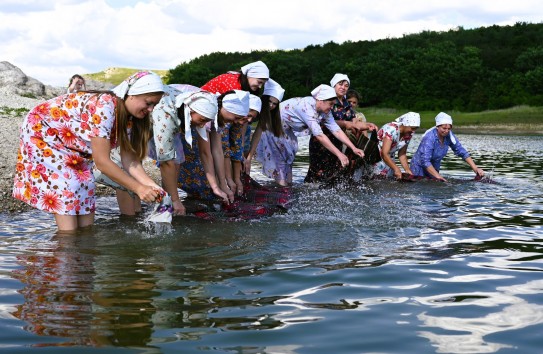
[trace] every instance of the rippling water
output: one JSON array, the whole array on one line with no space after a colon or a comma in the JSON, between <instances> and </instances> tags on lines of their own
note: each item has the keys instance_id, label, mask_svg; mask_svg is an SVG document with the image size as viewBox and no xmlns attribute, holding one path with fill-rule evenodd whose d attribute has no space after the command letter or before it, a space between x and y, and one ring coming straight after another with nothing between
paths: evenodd
<instances>
[{"instance_id":1,"label":"rippling water","mask_svg":"<svg viewBox=\"0 0 543 354\"><path fill-rule=\"evenodd\" d=\"M541 353L543 340L543 279L542 275L543 203L543 183L541 179L543 139L539 137L459 135L479 165L492 174L495 184L473 182L470 168L449 153L442 168L450 183L422 181L412 183L368 182L358 190L320 190L308 185L297 186L297 202L289 212L253 222L209 222L189 217L175 219L172 225L147 225L141 220L119 219L113 198L99 199L97 225L74 236L57 236L52 216L40 213L0 214L0 349L11 353L26 352L49 346L54 353L79 351L258 353ZM295 179L301 183L307 168L307 150L303 150L296 166Z\"/></svg>"}]
</instances>

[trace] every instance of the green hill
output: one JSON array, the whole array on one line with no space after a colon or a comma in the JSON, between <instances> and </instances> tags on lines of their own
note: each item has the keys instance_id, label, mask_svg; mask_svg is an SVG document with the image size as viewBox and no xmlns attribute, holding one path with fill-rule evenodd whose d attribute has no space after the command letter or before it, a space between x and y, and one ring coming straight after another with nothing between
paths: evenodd
<instances>
[{"instance_id":1,"label":"green hill","mask_svg":"<svg viewBox=\"0 0 543 354\"><path fill-rule=\"evenodd\" d=\"M110 83L116 85L117 85L132 74L138 71L145 70L150 70L156 73L161 76L164 81L168 75L168 70L139 69L135 68L126 68L112 67L106 69L103 71L95 73L85 74L83 76L97 81Z\"/></svg>"}]
</instances>

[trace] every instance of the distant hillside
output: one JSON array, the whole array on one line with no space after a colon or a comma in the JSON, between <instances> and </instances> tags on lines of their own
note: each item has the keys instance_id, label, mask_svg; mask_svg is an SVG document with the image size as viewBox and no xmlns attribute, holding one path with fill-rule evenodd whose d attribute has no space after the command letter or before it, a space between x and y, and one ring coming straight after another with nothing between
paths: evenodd
<instances>
[{"instance_id":1,"label":"distant hillside","mask_svg":"<svg viewBox=\"0 0 543 354\"><path fill-rule=\"evenodd\" d=\"M83 76L90 79L102 82L110 83L114 85L117 85L132 74L138 71L143 70L150 70L156 73L165 79L167 74L168 74L168 70L137 69L135 68L124 68L113 67L105 69L104 71L95 73L85 74Z\"/></svg>"},{"instance_id":2,"label":"distant hillside","mask_svg":"<svg viewBox=\"0 0 543 354\"><path fill-rule=\"evenodd\" d=\"M189 83L196 86L201 86L214 77L230 70L238 70L247 63L262 60L269 67L271 77L282 85L286 91L284 99L307 96L318 84L329 83L336 72L349 75L351 88L358 90L362 97L361 107L370 107L396 108L405 111L478 111L502 109L521 105L543 106L543 23L533 24L520 22L511 26L494 26L469 29L460 27L444 32L426 31L416 34L405 35L401 38L389 38L373 41L346 42L339 44L332 42L321 45L310 45L302 49L287 50L240 52L214 52L180 64L169 71L167 83Z\"/></svg>"}]
</instances>

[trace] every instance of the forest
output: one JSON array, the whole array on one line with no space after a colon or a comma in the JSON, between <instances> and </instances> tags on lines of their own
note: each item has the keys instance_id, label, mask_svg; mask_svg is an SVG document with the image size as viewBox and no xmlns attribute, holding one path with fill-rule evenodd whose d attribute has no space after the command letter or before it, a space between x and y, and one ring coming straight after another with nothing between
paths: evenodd
<instances>
[{"instance_id":1,"label":"forest","mask_svg":"<svg viewBox=\"0 0 543 354\"><path fill-rule=\"evenodd\" d=\"M473 29L456 28L445 32L426 31L397 38L390 38L373 41L348 41L340 44L332 42L321 45L309 45L303 49L287 50L240 52L214 52L181 64L168 71L167 83L189 83L200 87L213 77L232 70L238 70L247 63L260 60L266 63L270 70L270 76L286 89L285 98L308 96L313 88L322 83L328 84L335 73L343 73L349 76L352 88L357 90L362 96L361 107L382 107L413 110L457 111L472 112L512 107L520 105L543 106L543 25L520 22L510 26L492 26Z\"/></svg>"}]
</instances>

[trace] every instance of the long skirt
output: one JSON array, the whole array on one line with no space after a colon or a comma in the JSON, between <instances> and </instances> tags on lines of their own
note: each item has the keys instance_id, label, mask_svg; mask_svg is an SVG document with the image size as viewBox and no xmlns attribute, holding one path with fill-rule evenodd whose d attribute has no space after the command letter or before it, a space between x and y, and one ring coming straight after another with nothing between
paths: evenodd
<instances>
[{"instance_id":1,"label":"long skirt","mask_svg":"<svg viewBox=\"0 0 543 354\"><path fill-rule=\"evenodd\" d=\"M269 177L274 179L277 181L287 181L292 179L292 167L298 148L298 140L291 128L286 129L284 124L284 135L280 137L276 137L269 131L265 131L263 132L256 151L256 160L262 164L262 173Z\"/></svg>"}]
</instances>

